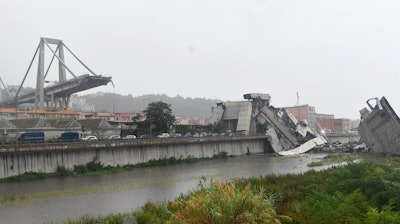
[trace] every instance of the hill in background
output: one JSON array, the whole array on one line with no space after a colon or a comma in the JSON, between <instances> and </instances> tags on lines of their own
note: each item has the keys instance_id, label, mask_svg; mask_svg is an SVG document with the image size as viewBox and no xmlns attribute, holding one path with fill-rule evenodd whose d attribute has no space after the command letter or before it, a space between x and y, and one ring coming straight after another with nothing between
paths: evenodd
<instances>
[{"instance_id":1,"label":"hill in background","mask_svg":"<svg viewBox=\"0 0 400 224\"><path fill-rule=\"evenodd\" d=\"M158 101L162 101L170 105L174 115L181 117L186 117L209 118L211 115L211 107L216 105L217 102L221 102L222 100L201 98L185 98L181 96L170 97L164 94L151 94L134 97L131 95L124 95L111 93L97 92L99 93L80 96L76 94L71 97L72 109L76 111L97 112L132 112L130 113L141 112L147 108L148 103Z\"/></svg>"}]
</instances>

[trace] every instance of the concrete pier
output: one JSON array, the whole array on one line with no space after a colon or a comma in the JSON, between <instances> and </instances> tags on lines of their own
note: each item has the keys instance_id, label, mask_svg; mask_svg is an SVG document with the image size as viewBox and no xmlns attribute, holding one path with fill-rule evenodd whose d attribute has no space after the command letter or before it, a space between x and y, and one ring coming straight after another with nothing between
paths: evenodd
<instances>
[{"instance_id":1,"label":"concrete pier","mask_svg":"<svg viewBox=\"0 0 400 224\"><path fill-rule=\"evenodd\" d=\"M27 172L42 172L47 173L56 172L57 166L62 166L71 170L76 165L85 165L90 162L99 162L106 166L119 166L139 164L147 162L151 160L168 159L173 157L177 159L185 159L189 157L200 158L207 158L224 153L228 155L243 155L247 153L263 153L267 151L269 138L266 136L242 136L238 137L201 138L185 139L134 140L126 141L111 141L89 142L64 143L52 144L38 144L9 146L0 148L0 179L23 174Z\"/></svg>"}]
</instances>

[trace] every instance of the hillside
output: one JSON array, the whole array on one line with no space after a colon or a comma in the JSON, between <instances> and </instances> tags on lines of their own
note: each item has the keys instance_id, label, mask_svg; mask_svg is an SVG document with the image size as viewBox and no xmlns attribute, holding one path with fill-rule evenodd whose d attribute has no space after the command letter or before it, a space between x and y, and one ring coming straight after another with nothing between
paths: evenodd
<instances>
[{"instance_id":1,"label":"hillside","mask_svg":"<svg viewBox=\"0 0 400 224\"><path fill-rule=\"evenodd\" d=\"M175 116L184 117L188 117L209 118L211 115L211 107L215 105L217 102L221 102L221 100L200 98L185 98L181 96L170 97L164 94L163 95L155 94L151 94L134 97L131 94L127 95L99 92L99 93L80 96L76 95L76 94L71 97L72 106L73 110L80 111L112 112L140 112L147 108L148 102L160 101L160 100L171 105L171 108Z\"/></svg>"}]
</instances>

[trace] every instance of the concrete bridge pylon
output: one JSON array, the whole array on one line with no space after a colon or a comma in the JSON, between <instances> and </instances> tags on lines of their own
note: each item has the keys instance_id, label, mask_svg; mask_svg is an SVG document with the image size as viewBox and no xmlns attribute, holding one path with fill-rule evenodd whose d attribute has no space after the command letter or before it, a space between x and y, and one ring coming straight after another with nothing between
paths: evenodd
<instances>
[{"instance_id":1,"label":"concrete bridge pylon","mask_svg":"<svg viewBox=\"0 0 400 224\"><path fill-rule=\"evenodd\" d=\"M17 105L24 103L34 103L34 109L43 109L62 110L69 109L69 104L70 96L74 93L82 91L102 85L106 85L111 81L111 77L106 77L96 74L87 66L66 46L62 40L50 38L41 37L40 41L21 84L15 95L14 100L0 102L0 106L5 106L14 105L17 109ZM25 94L20 96L21 90L23 85L35 59L38 54L38 63L36 83L36 88L34 93ZM82 76L76 76L72 70L67 65L65 61L64 50L66 50L90 73ZM54 59L58 59L58 81L56 81L55 85L45 87L45 83L50 83L46 79ZM51 51L52 57L46 71L45 68L45 50L47 49ZM73 76L74 78L68 81L66 76L67 72ZM51 48L53 44L57 47L55 49Z\"/></svg>"}]
</instances>

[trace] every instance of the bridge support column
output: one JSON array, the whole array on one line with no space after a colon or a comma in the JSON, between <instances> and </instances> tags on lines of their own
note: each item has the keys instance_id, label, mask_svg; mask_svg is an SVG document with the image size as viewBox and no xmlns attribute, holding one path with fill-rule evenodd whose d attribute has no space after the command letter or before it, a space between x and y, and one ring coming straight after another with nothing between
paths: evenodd
<instances>
[{"instance_id":1,"label":"bridge support column","mask_svg":"<svg viewBox=\"0 0 400 224\"><path fill-rule=\"evenodd\" d=\"M35 108L42 109L44 109L44 103L45 105L44 98L44 43L42 39L39 45L39 52L38 69L36 86L35 99Z\"/></svg>"},{"instance_id":2,"label":"bridge support column","mask_svg":"<svg viewBox=\"0 0 400 224\"><path fill-rule=\"evenodd\" d=\"M59 57L61 60L59 62L59 83L63 83L66 82L66 69L64 65L61 61L62 60L65 64L64 51L64 46L61 40L60 41L57 46L58 46L59 52Z\"/></svg>"}]
</instances>

